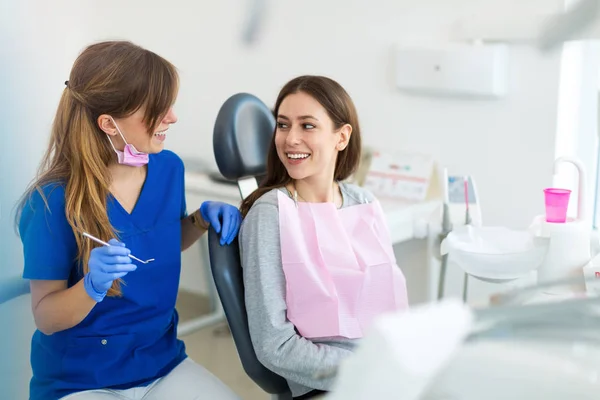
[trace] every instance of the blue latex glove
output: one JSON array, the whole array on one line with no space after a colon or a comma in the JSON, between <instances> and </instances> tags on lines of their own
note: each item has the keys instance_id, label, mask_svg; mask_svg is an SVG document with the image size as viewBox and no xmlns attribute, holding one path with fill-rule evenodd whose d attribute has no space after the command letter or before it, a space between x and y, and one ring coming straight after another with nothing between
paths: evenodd
<instances>
[{"instance_id":1,"label":"blue latex glove","mask_svg":"<svg viewBox=\"0 0 600 400\"><path fill-rule=\"evenodd\" d=\"M97 302L101 302L112 285L113 281L124 276L129 272L136 270L137 267L128 256L131 251L125 247L125 244L120 242L115 239L112 239L108 243L112 246L103 246L92 249L88 263L89 271L84 278L84 287L89 296Z\"/></svg>"},{"instance_id":2,"label":"blue latex glove","mask_svg":"<svg viewBox=\"0 0 600 400\"><path fill-rule=\"evenodd\" d=\"M217 233L221 233L220 245L229 244L234 240L238 233L242 218L239 210L235 207L226 203L214 201L205 201L200 208L200 212L204 220L210 224L214 228Z\"/></svg>"}]
</instances>

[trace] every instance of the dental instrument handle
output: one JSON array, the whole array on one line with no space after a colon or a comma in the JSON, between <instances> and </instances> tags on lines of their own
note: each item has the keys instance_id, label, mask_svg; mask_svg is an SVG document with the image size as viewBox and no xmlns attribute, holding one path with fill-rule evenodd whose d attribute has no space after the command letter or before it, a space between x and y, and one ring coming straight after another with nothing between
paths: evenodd
<instances>
[{"instance_id":1,"label":"dental instrument handle","mask_svg":"<svg viewBox=\"0 0 600 400\"><path fill-rule=\"evenodd\" d=\"M83 232L83 235L96 242L105 246L111 246L110 244L99 239L85 232ZM129 257L135 260L140 262L145 263L145 262L130 254L129 253Z\"/></svg>"},{"instance_id":2,"label":"dental instrument handle","mask_svg":"<svg viewBox=\"0 0 600 400\"><path fill-rule=\"evenodd\" d=\"M105 246L111 246L110 244L99 239L85 232L83 232L83 235L87 237L96 242Z\"/></svg>"}]
</instances>

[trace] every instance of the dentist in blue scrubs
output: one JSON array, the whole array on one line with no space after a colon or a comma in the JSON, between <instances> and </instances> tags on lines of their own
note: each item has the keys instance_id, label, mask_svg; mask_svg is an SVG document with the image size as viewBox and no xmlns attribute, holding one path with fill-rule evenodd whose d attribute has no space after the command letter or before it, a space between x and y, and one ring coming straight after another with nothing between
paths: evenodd
<instances>
[{"instance_id":1,"label":"dentist in blue scrubs","mask_svg":"<svg viewBox=\"0 0 600 400\"><path fill-rule=\"evenodd\" d=\"M31 367L30 400L71 399L76 400L143 399L147 400L238 399L234 393L205 369L187 357L184 343L177 338L178 315L175 306L180 276L181 252L193 244L212 225L220 235L222 245L229 245L237 234L241 219L237 207L217 202L206 201L191 215L187 215L184 185L184 165L176 154L163 148L170 126L178 120L172 109L178 90L178 75L174 66L162 57L129 42L113 41L92 44L81 53L74 64L58 105L47 150L38 175L24 195L17 214L17 222L24 249L24 277L31 281L32 308L37 328L31 343ZM86 237L85 232L111 245L100 245ZM155 260L144 265L130 257Z\"/></svg>"}]
</instances>

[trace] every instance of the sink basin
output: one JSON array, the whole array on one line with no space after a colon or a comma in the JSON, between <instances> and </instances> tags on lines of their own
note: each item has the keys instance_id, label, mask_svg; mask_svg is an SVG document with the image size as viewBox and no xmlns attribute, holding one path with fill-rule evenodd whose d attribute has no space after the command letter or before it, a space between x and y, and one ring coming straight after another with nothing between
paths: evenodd
<instances>
[{"instance_id":1,"label":"sink basin","mask_svg":"<svg viewBox=\"0 0 600 400\"><path fill-rule=\"evenodd\" d=\"M500 282L514 280L527 276L541 265L548 250L548 240L535 237L527 231L518 231L500 227L481 227L463 226L455 229L441 244L441 254L449 254L450 260L458 265L468 274L482 280L492 282Z\"/></svg>"}]
</instances>

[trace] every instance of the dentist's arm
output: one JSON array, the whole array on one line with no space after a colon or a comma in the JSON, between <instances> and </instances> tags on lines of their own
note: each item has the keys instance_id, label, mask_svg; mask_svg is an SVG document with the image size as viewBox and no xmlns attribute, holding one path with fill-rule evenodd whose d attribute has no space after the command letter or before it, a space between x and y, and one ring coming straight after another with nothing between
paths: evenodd
<instances>
[{"instance_id":1,"label":"dentist's arm","mask_svg":"<svg viewBox=\"0 0 600 400\"><path fill-rule=\"evenodd\" d=\"M181 235L182 233L181 247L183 251L191 246L208 230L209 226L213 226L216 232L220 234L221 239L220 241L221 245L229 244L236 238L241 222L241 216L239 210L235 207L229 204L215 201L205 201L197 211L181 220Z\"/></svg>"},{"instance_id":2,"label":"dentist's arm","mask_svg":"<svg viewBox=\"0 0 600 400\"><path fill-rule=\"evenodd\" d=\"M297 334L294 325L286 318L285 278L281 262L278 209L275 205L264 203L256 203L245 217L239 237L244 280L246 305L250 332L253 345L258 358L265 366L281 376L308 387L324 390L331 389L332 379L319 379L316 375L321 371L327 371L339 365L340 361L351 354L349 350L322 344L316 344Z\"/></svg>"},{"instance_id":3,"label":"dentist's arm","mask_svg":"<svg viewBox=\"0 0 600 400\"><path fill-rule=\"evenodd\" d=\"M67 281L41 280L30 280L32 312L37 329L43 333L49 335L72 327L78 324L86 317L96 304L96 301L89 297L84 288L83 280L70 288L67 288Z\"/></svg>"},{"instance_id":4,"label":"dentist's arm","mask_svg":"<svg viewBox=\"0 0 600 400\"><path fill-rule=\"evenodd\" d=\"M89 313L98 302L102 301L115 280L123 277L128 273L136 270L136 266L127 255L131 253L123 244L112 238L109 242L112 246L102 246L94 248L91 252L88 265L90 270L78 283L67 289L67 280L30 280L32 309L37 328L44 334L49 335L78 325Z\"/></svg>"},{"instance_id":5,"label":"dentist's arm","mask_svg":"<svg viewBox=\"0 0 600 400\"><path fill-rule=\"evenodd\" d=\"M181 220L181 250L184 251L190 247L208 230L209 224L201 218L199 210L194 213L186 217Z\"/></svg>"}]
</instances>

